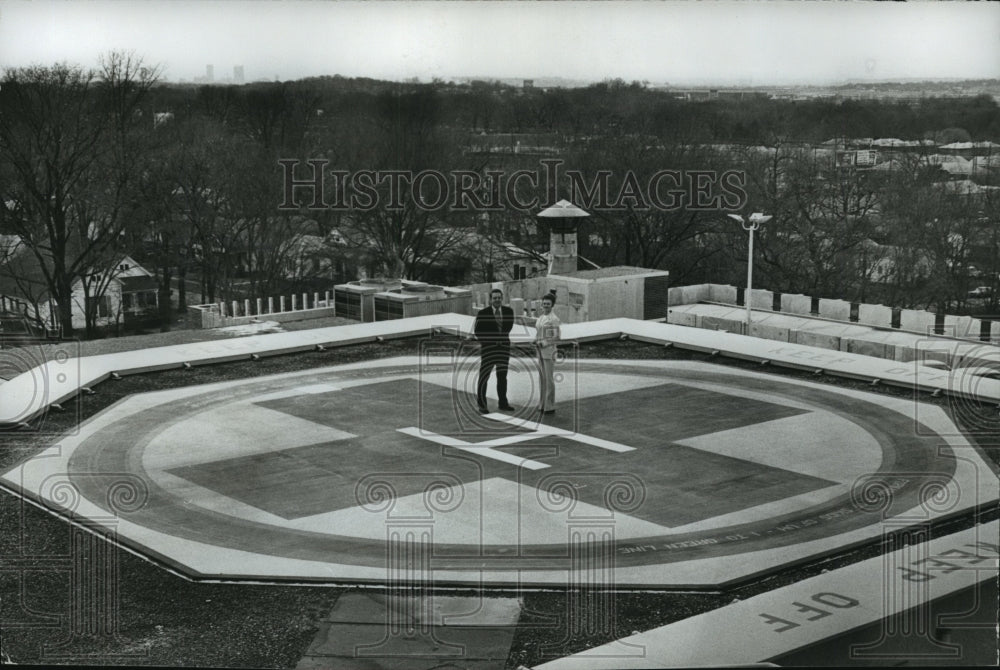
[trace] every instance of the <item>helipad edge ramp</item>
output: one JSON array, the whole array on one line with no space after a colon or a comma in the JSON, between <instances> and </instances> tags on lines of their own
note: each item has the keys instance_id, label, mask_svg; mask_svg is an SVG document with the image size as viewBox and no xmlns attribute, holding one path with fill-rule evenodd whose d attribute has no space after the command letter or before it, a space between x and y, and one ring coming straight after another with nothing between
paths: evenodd
<instances>
[{"instance_id":1,"label":"helipad edge ramp","mask_svg":"<svg viewBox=\"0 0 1000 670\"><path fill-rule=\"evenodd\" d=\"M920 606L998 576L997 536L1000 532L1000 521L995 521L922 543L918 543L731 604L721 608L540 665L537 670L590 670L759 664L838 635L906 613L911 617L929 616ZM933 644L934 622L915 621L905 633L914 638L922 635L939 654L960 663L959 651L944 643ZM855 650L861 660L867 650L869 663L879 660L878 648Z\"/></svg>"}]
</instances>

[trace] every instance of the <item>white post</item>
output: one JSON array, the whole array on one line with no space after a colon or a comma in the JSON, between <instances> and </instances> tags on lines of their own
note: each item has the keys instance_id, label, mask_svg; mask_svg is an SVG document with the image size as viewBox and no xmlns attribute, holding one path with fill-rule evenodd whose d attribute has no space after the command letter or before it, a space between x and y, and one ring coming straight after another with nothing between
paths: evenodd
<instances>
[{"instance_id":1,"label":"white post","mask_svg":"<svg viewBox=\"0 0 1000 670\"><path fill-rule=\"evenodd\" d=\"M250 300L248 299L244 299L244 316L250 316Z\"/></svg>"},{"instance_id":2,"label":"white post","mask_svg":"<svg viewBox=\"0 0 1000 670\"><path fill-rule=\"evenodd\" d=\"M274 301L273 296L269 296L268 299L268 314L270 314L274 313Z\"/></svg>"},{"instance_id":3,"label":"white post","mask_svg":"<svg viewBox=\"0 0 1000 670\"><path fill-rule=\"evenodd\" d=\"M257 297L256 302L256 314L259 315L262 313L262 299Z\"/></svg>"},{"instance_id":4,"label":"white post","mask_svg":"<svg viewBox=\"0 0 1000 670\"><path fill-rule=\"evenodd\" d=\"M749 229L749 245L747 271L747 291L745 300L746 304L747 317L746 321L747 325L746 335L750 335L752 295L752 281L753 259L754 233L756 227L752 225Z\"/></svg>"},{"instance_id":5,"label":"white post","mask_svg":"<svg viewBox=\"0 0 1000 670\"><path fill-rule=\"evenodd\" d=\"M746 329L745 334L749 337L752 317L752 282L753 254L754 232L764 223L770 220L772 216L763 214L759 212L755 212L747 219L740 215L736 214L727 214L728 217L740 223L742 228L749 232L748 258L747 265L747 284L745 296L746 316Z\"/></svg>"},{"instance_id":6,"label":"white post","mask_svg":"<svg viewBox=\"0 0 1000 670\"><path fill-rule=\"evenodd\" d=\"M232 300L232 316L234 317L238 316L238 304L236 300Z\"/></svg>"},{"instance_id":7,"label":"white post","mask_svg":"<svg viewBox=\"0 0 1000 670\"><path fill-rule=\"evenodd\" d=\"M285 312L285 296L281 295L283 296L280 296L280 312Z\"/></svg>"},{"instance_id":8,"label":"white post","mask_svg":"<svg viewBox=\"0 0 1000 670\"><path fill-rule=\"evenodd\" d=\"M307 293L304 292L302 295L302 309L307 309L308 307Z\"/></svg>"},{"instance_id":9,"label":"white post","mask_svg":"<svg viewBox=\"0 0 1000 670\"><path fill-rule=\"evenodd\" d=\"M296 311L297 307L297 298L296 294L292 294L291 297L291 311Z\"/></svg>"}]
</instances>

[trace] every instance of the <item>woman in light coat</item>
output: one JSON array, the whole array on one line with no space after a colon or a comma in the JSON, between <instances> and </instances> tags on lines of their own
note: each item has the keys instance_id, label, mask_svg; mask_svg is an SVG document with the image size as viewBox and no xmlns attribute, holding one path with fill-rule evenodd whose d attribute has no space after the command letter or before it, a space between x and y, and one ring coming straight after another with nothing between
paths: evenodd
<instances>
[{"instance_id":1,"label":"woman in light coat","mask_svg":"<svg viewBox=\"0 0 1000 670\"><path fill-rule=\"evenodd\" d=\"M538 318L535 325L536 331L535 344L539 354L540 384L541 403L538 410L543 414L550 414L555 412L554 366L557 352L557 344L561 337L560 328L561 323L558 317L552 312L556 299L555 294L551 293L543 297L542 302L543 315Z\"/></svg>"}]
</instances>

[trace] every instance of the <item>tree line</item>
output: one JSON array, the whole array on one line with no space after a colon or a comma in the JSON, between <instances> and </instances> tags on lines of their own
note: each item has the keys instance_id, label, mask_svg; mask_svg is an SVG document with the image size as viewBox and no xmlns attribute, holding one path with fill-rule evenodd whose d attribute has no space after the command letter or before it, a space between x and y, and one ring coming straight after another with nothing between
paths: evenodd
<instances>
[{"instance_id":1,"label":"tree line","mask_svg":"<svg viewBox=\"0 0 1000 670\"><path fill-rule=\"evenodd\" d=\"M389 184L377 184L379 206L354 209L311 207L304 193L299 210L278 207L285 199L282 160L322 160L340 172L374 171L466 173L481 176L481 188L490 189L490 173L536 167L541 157L557 158L586 176L609 171L608 188L619 192L627 175L646 181L659 170L737 172L744 176L745 211L763 211L775 217L758 235L756 284L780 291L935 309L990 308L966 302L971 286L997 283L998 257L996 190L949 188L945 174L910 153L886 172L839 166L814 146L823 140L865 137L1000 140L1000 109L991 97L929 98L913 105L882 101L772 100L762 96L696 102L677 99L671 93L617 80L577 89L521 89L490 82L413 84L333 77L232 86L182 86L161 83L158 71L133 54L111 53L94 70L66 64L5 70L0 90L0 234L18 237L41 275L20 292L54 297L63 333L71 334L70 295L78 281L88 296L101 296L122 253L132 255L156 272L163 322L171 321L172 292L183 311L190 286L204 302L269 296L287 288L348 279L352 268L413 279L440 278L444 269L512 242L538 258L548 246L547 233L530 212L428 209L412 196L389 208ZM670 270L676 284L710 281L740 284L746 257L746 233L726 222L724 212L686 206L656 209L626 198L616 211L596 211L581 229L581 254L597 265L633 265ZM545 151L473 150L475 144L530 134ZM10 280L20 278L20 260L0 259ZM97 314L88 299L86 336L94 334ZM470 281L496 280L488 263ZM996 186L995 169L978 181ZM555 186L563 198L571 187L564 180Z\"/></svg>"}]
</instances>

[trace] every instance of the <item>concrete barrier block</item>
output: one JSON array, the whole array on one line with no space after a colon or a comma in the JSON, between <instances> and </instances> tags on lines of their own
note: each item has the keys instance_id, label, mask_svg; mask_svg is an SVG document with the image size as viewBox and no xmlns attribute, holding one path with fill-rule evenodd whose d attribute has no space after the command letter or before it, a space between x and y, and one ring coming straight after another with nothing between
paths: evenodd
<instances>
[{"instance_id":1,"label":"concrete barrier block","mask_svg":"<svg viewBox=\"0 0 1000 670\"><path fill-rule=\"evenodd\" d=\"M824 318L843 321L850 321L851 304L847 301L835 299L819 299L819 315Z\"/></svg>"},{"instance_id":2,"label":"concrete barrier block","mask_svg":"<svg viewBox=\"0 0 1000 670\"><path fill-rule=\"evenodd\" d=\"M953 365L954 354L952 350L940 348L920 348L916 353L917 360L921 363L925 361L937 361L945 364L949 366Z\"/></svg>"},{"instance_id":3,"label":"concrete barrier block","mask_svg":"<svg viewBox=\"0 0 1000 670\"><path fill-rule=\"evenodd\" d=\"M701 315L697 315L697 327L710 330L717 330L720 319L718 317Z\"/></svg>"},{"instance_id":4,"label":"concrete barrier block","mask_svg":"<svg viewBox=\"0 0 1000 670\"><path fill-rule=\"evenodd\" d=\"M811 313L812 303L811 297L799 294L782 294L781 299L781 308L782 312L786 312L794 314L802 314L807 315Z\"/></svg>"},{"instance_id":5,"label":"concrete barrier block","mask_svg":"<svg viewBox=\"0 0 1000 670\"><path fill-rule=\"evenodd\" d=\"M743 333L743 322L714 316L700 316L698 320L698 327L705 329L725 331L733 333Z\"/></svg>"},{"instance_id":6,"label":"concrete barrier block","mask_svg":"<svg viewBox=\"0 0 1000 670\"><path fill-rule=\"evenodd\" d=\"M958 333L958 337L978 340L981 332L981 320L972 317L966 316L961 318L956 325L956 329Z\"/></svg>"},{"instance_id":7,"label":"concrete barrier block","mask_svg":"<svg viewBox=\"0 0 1000 670\"><path fill-rule=\"evenodd\" d=\"M750 336L764 339L775 340L785 342L789 342L790 332L788 328L784 328L755 322L751 324L749 332Z\"/></svg>"},{"instance_id":8,"label":"concrete barrier block","mask_svg":"<svg viewBox=\"0 0 1000 670\"><path fill-rule=\"evenodd\" d=\"M840 351L841 346L841 337L819 332L800 330L792 330L790 333L790 341L800 345Z\"/></svg>"},{"instance_id":9,"label":"concrete barrier block","mask_svg":"<svg viewBox=\"0 0 1000 670\"><path fill-rule=\"evenodd\" d=\"M900 329L911 331L924 335L933 333L933 329L935 325L935 314L921 310L912 310L902 309L900 315Z\"/></svg>"},{"instance_id":10,"label":"concrete barrier block","mask_svg":"<svg viewBox=\"0 0 1000 670\"><path fill-rule=\"evenodd\" d=\"M708 284L681 287L683 304L695 304L702 301L711 300L711 290Z\"/></svg>"},{"instance_id":11,"label":"concrete barrier block","mask_svg":"<svg viewBox=\"0 0 1000 670\"><path fill-rule=\"evenodd\" d=\"M698 327L698 315L690 312L674 310L668 310L667 319L667 323L677 325L693 327Z\"/></svg>"},{"instance_id":12,"label":"concrete barrier block","mask_svg":"<svg viewBox=\"0 0 1000 670\"><path fill-rule=\"evenodd\" d=\"M960 338L972 337L978 337L979 333L978 328L972 333L972 326L973 318L966 316L960 316L946 315L944 322L944 335ZM977 325L978 327L978 320L976 320Z\"/></svg>"},{"instance_id":13,"label":"concrete barrier block","mask_svg":"<svg viewBox=\"0 0 1000 670\"><path fill-rule=\"evenodd\" d=\"M673 287L668 289L668 307L672 306L685 304L684 301L684 293L683 291L684 287Z\"/></svg>"},{"instance_id":14,"label":"concrete barrier block","mask_svg":"<svg viewBox=\"0 0 1000 670\"><path fill-rule=\"evenodd\" d=\"M774 292L763 289L752 289L750 303L753 310L762 310L773 311Z\"/></svg>"},{"instance_id":15,"label":"concrete barrier block","mask_svg":"<svg viewBox=\"0 0 1000 670\"><path fill-rule=\"evenodd\" d=\"M887 358L887 345L882 342L876 342L860 339L846 338L842 338L841 346L841 350L856 354L876 357L881 358Z\"/></svg>"},{"instance_id":16,"label":"concrete barrier block","mask_svg":"<svg viewBox=\"0 0 1000 670\"><path fill-rule=\"evenodd\" d=\"M889 328L892 322L892 308L883 305L863 304L859 304L858 319L859 323L866 325Z\"/></svg>"},{"instance_id":17,"label":"concrete barrier block","mask_svg":"<svg viewBox=\"0 0 1000 670\"><path fill-rule=\"evenodd\" d=\"M737 290L735 286L729 285L723 285L711 284L709 293L711 301L729 304L735 304L737 297Z\"/></svg>"},{"instance_id":18,"label":"concrete barrier block","mask_svg":"<svg viewBox=\"0 0 1000 670\"><path fill-rule=\"evenodd\" d=\"M271 320L279 322L301 321L310 319L323 318L335 316L335 307L331 307L310 309L308 310L300 310L293 312L278 313L273 315L269 315L266 320ZM247 322L256 317L249 317L246 322Z\"/></svg>"},{"instance_id":19,"label":"concrete barrier block","mask_svg":"<svg viewBox=\"0 0 1000 670\"><path fill-rule=\"evenodd\" d=\"M981 338L983 320L970 317L969 331L965 338L979 341Z\"/></svg>"}]
</instances>

